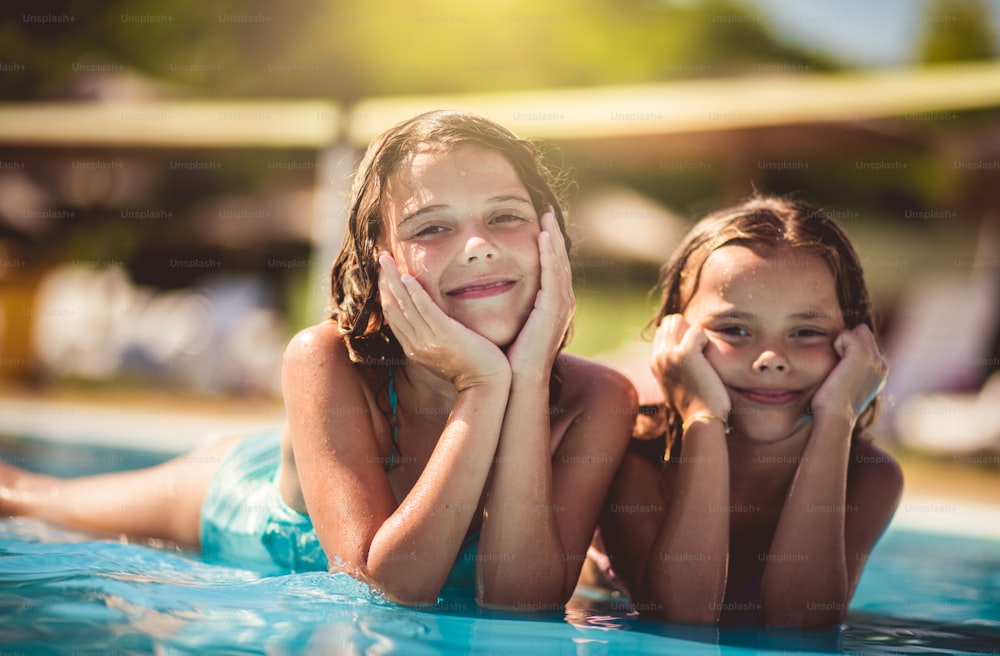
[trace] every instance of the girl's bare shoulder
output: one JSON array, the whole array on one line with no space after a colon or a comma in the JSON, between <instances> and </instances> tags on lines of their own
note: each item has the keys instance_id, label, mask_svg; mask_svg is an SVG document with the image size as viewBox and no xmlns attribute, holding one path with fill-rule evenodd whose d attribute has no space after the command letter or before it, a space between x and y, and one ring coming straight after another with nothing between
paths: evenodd
<instances>
[{"instance_id":1,"label":"girl's bare shoulder","mask_svg":"<svg viewBox=\"0 0 1000 656\"><path fill-rule=\"evenodd\" d=\"M350 365L350 359L345 340L336 322L328 320L305 328L292 337L285 350L283 359L286 366L304 367Z\"/></svg>"},{"instance_id":2,"label":"girl's bare shoulder","mask_svg":"<svg viewBox=\"0 0 1000 656\"><path fill-rule=\"evenodd\" d=\"M370 397L370 381L364 367L352 362L344 336L335 322L325 321L301 330L291 339L284 352L282 367L282 383L287 402L288 393L306 392L311 398L322 391L335 392L339 395Z\"/></svg>"},{"instance_id":3,"label":"girl's bare shoulder","mask_svg":"<svg viewBox=\"0 0 1000 656\"><path fill-rule=\"evenodd\" d=\"M327 321L302 329L291 339L285 350L282 369L282 392L293 435L314 435L335 444L346 435L357 436L347 428L349 424L358 430L371 430L377 439L383 432L388 436L389 427L371 418L382 415L377 402L378 381L373 369L352 362L344 337L335 322ZM329 431L330 427L335 425L341 430ZM330 417L336 417L337 421L331 423Z\"/></svg>"},{"instance_id":4,"label":"girl's bare shoulder","mask_svg":"<svg viewBox=\"0 0 1000 656\"><path fill-rule=\"evenodd\" d=\"M896 460L888 453L874 444L870 439L863 437L855 437L852 444L850 466L852 474L866 479L871 478L893 486L902 484L902 471Z\"/></svg>"},{"instance_id":5,"label":"girl's bare shoulder","mask_svg":"<svg viewBox=\"0 0 1000 656\"><path fill-rule=\"evenodd\" d=\"M587 410L611 409L621 413L630 414L637 406L637 395L634 385L624 374L606 364L590 359L561 352L557 359L557 364L562 383L561 404L568 410L582 411Z\"/></svg>"},{"instance_id":6,"label":"girl's bare shoulder","mask_svg":"<svg viewBox=\"0 0 1000 656\"><path fill-rule=\"evenodd\" d=\"M897 506L903 487L903 472L896 460L889 454L864 437L858 437L853 440L850 458L848 480L848 492L849 500L863 500L868 504L881 507L890 513Z\"/></svg>"}]
</instances>

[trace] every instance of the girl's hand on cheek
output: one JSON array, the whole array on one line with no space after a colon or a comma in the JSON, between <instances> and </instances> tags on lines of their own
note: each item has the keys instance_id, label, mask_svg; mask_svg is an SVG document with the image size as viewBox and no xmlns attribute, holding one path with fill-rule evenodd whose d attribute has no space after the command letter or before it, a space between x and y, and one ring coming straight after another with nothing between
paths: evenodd
<instances>
[{"instance_id":1,"label":"girl's hand on cheek","mask_svg":"<svg viewBox=\"0 0 1000 656\"><path fill-rule=\"evenodd\" d=\"M437 306L415 278L407 274L400 275L393 259L388 253L382 253L379 258L380 268L379 289L383 314L408 359L425 366L441 377L452 382L459 391L483 383L500 375L509 376L509 366L503 352L491 342L448 316Z\"/></svg>"},{"instance_id":2,"label":"girl's hand on cheek","mask_svg":"<svg viewBox=\"0 0 1000 656\"><path fill-rule=\"evenodd\" d=\"M534 306L515 341L507 351L512 371L516 373L533 371L547 379L559 348L568 329L576 308L572 282L571 268L563 236L556 221L554 211L549 208L540 219L542 231L538 238L540 266L540 288L536 295Z\"/></svg>"},{"instance_id":3,"label":"girl's hand on cheek","mask_svg":"<svg viewBox=\"0 0 1000 656\"><path fill-rule=\"evenodd\" d=\"M873 334L867 325L862 324L852 329L841 332L834 341L833 346L840 360L814 395L812 406L814 416L844 413L853 427L858 417L883 388L888 372L888 365L879 350Z\"/></svg>"},{"instance_id":4,"label":"girl's hand on cheek","mask_svg":"<svg viewBox=\"0 0 1000 656\"><path fill-rule=\"evenodd\" d=\"M726 419L731 409L731 400L722 380L704 355L709 340L699 325L689 325L681 314L673 314L663 317L654 337L651 368L662 388L670 405L680 413L682 420L697 414L709 414Z\"/></svg>"}]
</instances>

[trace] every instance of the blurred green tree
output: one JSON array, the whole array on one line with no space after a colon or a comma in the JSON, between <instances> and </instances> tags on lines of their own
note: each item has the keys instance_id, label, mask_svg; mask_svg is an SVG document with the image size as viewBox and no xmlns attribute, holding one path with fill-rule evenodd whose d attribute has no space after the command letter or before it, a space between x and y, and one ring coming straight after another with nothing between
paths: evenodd
<instances>
[{"instance_id":1,"label":"blurred green tree","mask_svg":"<svg viewBox=\"0 0 1000 656\"><path fill-rule=\"evenodd\" d=\"M701 2L630 0L556 0L543 4L525 0L485 3L432 0L409 4L391 0L369 0L362 4L336 0L309 0L278 4L264 0L230 0L208 3L197 0L168 0L153 7L140 0L110 0L95 5L78 0L53 0L42 8L29 0L7 1L0 17L0 62L24 67L0 78L0 98L27 99L67 95L79 73L133 71L173 87L175 91L203 97L327 97L347 101L386 94L456 92L616 84L789 70L825 70L834 66L831 62L780 41L761 13L735 0L708 0Z\"/></svg>"},{"instance_id":2,"label":"blurred green tree","mask_svg":"<svg viewBox=\"0 0 1000 656\"><path fill-rule=\"evenodd\" d=\"M991 59L997 55L996 36L991 27L990 8L985 0L930 0L926 6L923 19L924 29L919 44L919 59L925 63L934 63L956 61Z\"/></svg>"}]
</instances>

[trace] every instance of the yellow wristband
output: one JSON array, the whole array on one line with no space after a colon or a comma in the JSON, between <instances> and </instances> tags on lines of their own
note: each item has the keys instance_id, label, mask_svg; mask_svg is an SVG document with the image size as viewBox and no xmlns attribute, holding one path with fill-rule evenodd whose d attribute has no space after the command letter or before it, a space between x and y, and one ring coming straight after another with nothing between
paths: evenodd
<instances>
[{"instance_id":1,"label":"yellow wristband","mask_svg":"<svg viewBox=\"0 0 1000 656\"><path fill-rule=\"evenodd\" d=\"M728 435L730 431L729 423L723 418L715 415L707 414L696 414L683 421L682 426L682 433L687 430L692 422L702 419L719 421L723 425L724 433Z\"/></svg>"}]
</instances>

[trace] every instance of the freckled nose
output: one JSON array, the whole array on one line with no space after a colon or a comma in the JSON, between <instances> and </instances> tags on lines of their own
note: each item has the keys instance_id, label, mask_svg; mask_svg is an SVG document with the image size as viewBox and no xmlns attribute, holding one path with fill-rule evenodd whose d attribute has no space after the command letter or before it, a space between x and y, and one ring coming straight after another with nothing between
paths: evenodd
<instances>
[{"instance_id":1,"label":"freckled nose","mask_svg":"<svg viewBox=\"0 0 1000 656\"><path fill-rule=\"evenodd\" d=\"M788 369L788 362L783 356L776 352L768 350L761 353L754 363L754 368L758 371L762 372L767 371L774 371L783 372Z\"/></svg>"},{"instance_id":2,"label":"freckled nose","mask_svg":"<svg viewBox=\"0 0 1000 656\"><path fill-rule=\"evenodd\" d=\"M489 240L478 234L471 236L466 240L464 254L466 262L470 263L482 259L493 259L495 255L495 247Z\"/></svg>"}]
</instances>

